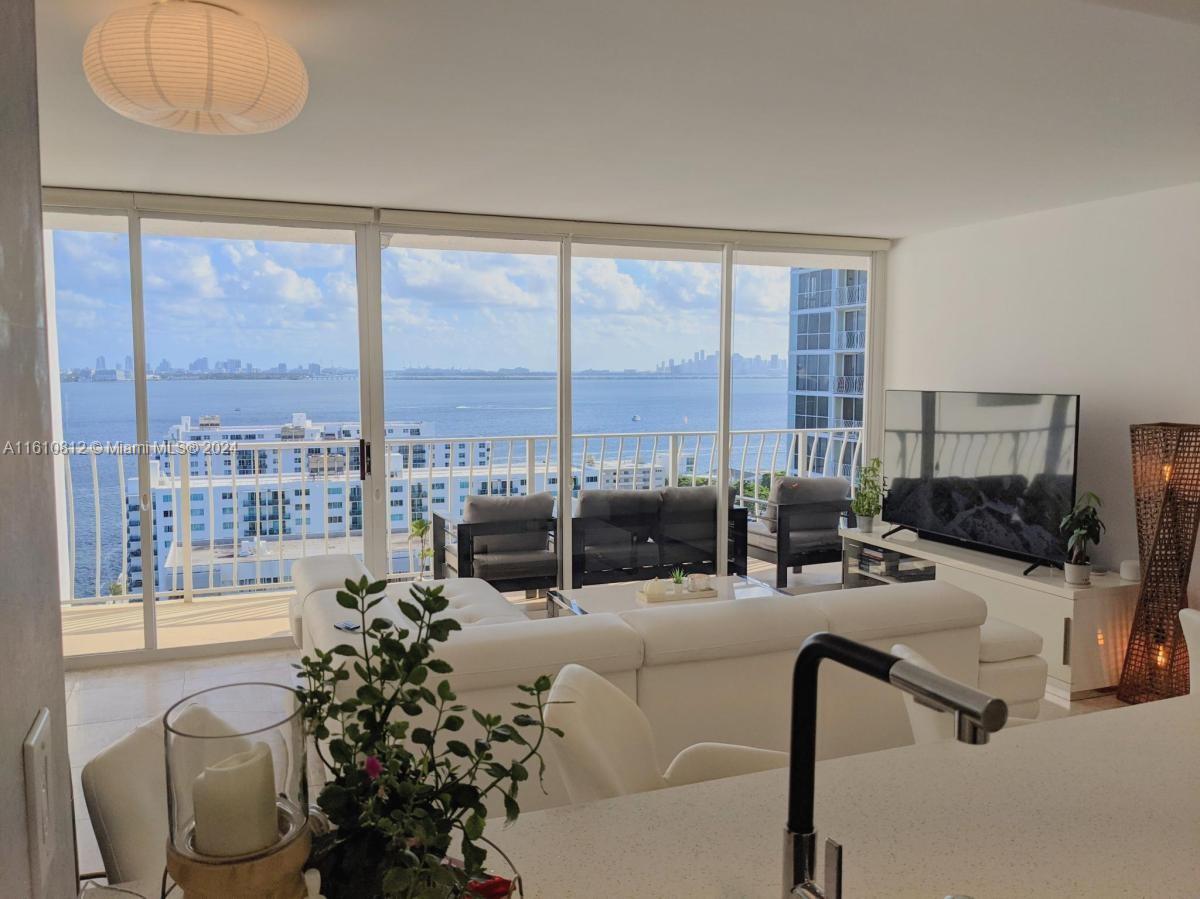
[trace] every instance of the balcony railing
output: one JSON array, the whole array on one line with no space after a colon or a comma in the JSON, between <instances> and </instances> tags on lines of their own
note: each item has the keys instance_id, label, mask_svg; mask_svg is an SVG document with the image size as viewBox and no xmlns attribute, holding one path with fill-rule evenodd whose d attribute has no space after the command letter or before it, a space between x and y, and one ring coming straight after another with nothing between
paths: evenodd
<instances>
[{"instance_id":1,"label":"balcony railing","mask_svg":"<svg viewBox=\"0 0 1200 899\"><path fill-rule=\"evenodd\" d=\"M835 393L848 395L861 396L864 390L864 375L842 375L836 377L835 389Z\"/></svg>"},{"instance_id":2,"label":"balcony railing","mask_svg":"<svg viewBox=\"0 0 1200 899\"><path fill-rule=\"evenodd\" d=\"M798 308L803 309L810 309L827 308L833 306L839 307L855 305L865 305L867 301L867 284L853 285L836 287L798 293Z\"/></svg>"},{"instance_id":3,"label":"balcony railing","mask_svg":"<svg viewBox=\"0 0 1200 899\"><path fill-rule=\"evenodd\" d=\"M230 595L280 589L297 558L334 553L363 554L361 482L358 467L310 466L292 455L298 445L357 452L357 440L288 441L254 441L256 457L250 473L224 463L230 453L199 454L200 465L179 464L168 474L154 461L148 490L139 490L135 455L80 451L69 458L67 468L68 543L76 604L140 600L140 580L150 579L158 599ZM382 503L391 578L412 578L421 566L420 544L408 534L412 517L427 517L430 507L457 517L468 495L515 495L546 490L558 495L558 440L553 434L500 437L389 439L374 463L384 474ZM598 489L656 489L668 485L711 484L717 481L717 434L711 431L583 434L572 439L571 496ZM774 476L786 474L853 476L860 462L859 427L824 429L741 430L732 432L729 457L730 480L740 504L761 511ZM142 535L136 498L142 491L151 494L152 531ZM462 462L448 445L464 441L479 449Z\"/></svg>"},{"instance_id":4,"label":"balcony railing","mask_svg":"<svg viewBox=\"0 0 1200 899\"><path fill-rule=\"evenodd\" d=\"M843 350L858 349L864 349L866 344L866 333L862 330L847 331L839 332L837 336L837 340L838 348Z\"/></svg>"}]
</instances>

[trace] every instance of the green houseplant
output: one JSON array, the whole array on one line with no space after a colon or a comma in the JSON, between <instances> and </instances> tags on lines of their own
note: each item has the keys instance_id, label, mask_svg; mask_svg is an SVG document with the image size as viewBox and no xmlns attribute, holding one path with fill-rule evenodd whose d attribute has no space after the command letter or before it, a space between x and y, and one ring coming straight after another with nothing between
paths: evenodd
<instances>
[{"instance_id":1,"label":"green houseplant","mask_svg":"<svg viewBox=\"0 0 1200 899\"><path fill-rule=\"evenodd\" d=\"M414 518L410 524L410 535L417 538L419 542L419 549L417 561L418 569L418 581L425 578L427 559L431 558L433 553L427 544L431 526L429 521L422 518Z\"/></svg>"},{"instance_id":2,"label":"green houseplant","mask_svg":"<svg viewBox=\"0 0 1200 899\"><path fill-rule=\"evenodd\" d=\"M850 508L856 517L858 528L864 533L872 533L875 516L880 515L884 488L881 459L876 457L864 464L858 474L856 489Z\"/></svg>"},{"instance_id":3,"label":"green houseplant","mask_svg":"<svg viewBox=\"0 0 1200 899\"><path fill-rule=\"evenodd\" d=\"M1066 583L1076 586L1085 586L1089 584L1091 566L1088 548L1099 544L1106 527L1098 515L1102 502L1095 493L1086 492L1079 496L1073 510L1061 521L1060 530L1067 539L1067 560L1063 567Z\"/></svg>"},{"instance_id":4,"label":"green houseplant","mask_svg":"<svg viewBox=\"0 0 1200 899\"><path fill-rule=\"evenodd\" d=\"M406 627L371 612L382 601L386 583L347 580L336 602L359 618L359 639L304 658L300 664L302 713L328 777L317 799L332 828L315 837L309 865L320 871L324 895L331 899L433 899L498 894L479 887L486 881L484 865L490 843L484 835L487 796L500 794L509 822L519 815L518 792L535 765L539 781L545 768L539 751L548 732L563 735L544 721L550 678L543 676L521 689L529 699L512 703L517 711L509 720L473 711L458 703L447 679L433 679L451 672L450 664L434 656L434 648L461 625L443 614L450 604L441 587L413 586L409 598L396 603L407 622ZM513 761L502 763L493 751L504 743L513 748ZM461 862L449 859L456 840ZM351 672L359 684L350 690Z\"/></svg>"}]
</instances>

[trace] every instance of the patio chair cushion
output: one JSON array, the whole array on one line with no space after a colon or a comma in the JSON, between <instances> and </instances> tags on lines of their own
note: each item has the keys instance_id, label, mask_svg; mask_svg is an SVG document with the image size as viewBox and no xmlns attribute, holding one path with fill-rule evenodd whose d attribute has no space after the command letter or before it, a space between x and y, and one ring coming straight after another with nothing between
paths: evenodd
<instances>
[{"instance_id":1,"label":"patio chair cushion","mask_svg":"<svg viewBox=\"0 0 1200 899\"><path fill-rule=\"evenodd\" d=\"M464 506L462 521L469 524L477 523L531 521L552 519L554 512L554 496L548 492L540 492L524 496L467 496ZM475 536L473 550L476 560L480 554L525 551L548 551L548 532L538 531L525 534L485 534Z\"/></svg>"},{"instance_id":2,"label":"patio chair cushion","mask_svg":"<svg viewBox=\"0 0 1200 899\"><path fill-rule=\"evenodd\" d=\"M666 487L662 490L663 502L660 531L664 545L664 564L671 565L715 560L716 542L717 487L711 486ZM734 505L735 492L732 486L729 491L729 507Z\"/></svg>"},{"instance_id":3,"label":"patio chair cushion","mask_svg":"<svg viewBox=\"0 0 1200 899\"><path fill-rule=\"evenodd\" d=\"M800 530L792 529L790 536L790 551L797 552L827 547L837 549L841 547L841 542L836 530L832 532L826 529L812 529ZM777 544L776 532L768 527L767 523L760 520L748 522L747 537L749 546L768 551L775 551Z\"/></svg>"},{"instance_id":4,"label":"patio chair cushion","mask_svg":"<svg viewBox=\"0 0 1200 899\"><path fill-rule=\"evenodd\" d=\"M556 575L558 567L557 555L553 550L537 549L499 552L477 553L473 556L473 575L484 580L494 580L523 577L539 577Z\"/></svg>"},{"instance_id":5,"label":"patio chair cushion","mask_svg":"<svg viewBox=\"0 0 1200 899\"><path fill-rule=\"evenodd\" d=\"M585 545L610 545L649 541L655 529L662 501L659 491L643 490L585 490L578 499L579 518L587 519ZM617 518L636 519L619 525L610 523Z\"/></svg>"},{"instance_id":6,"label":"patio chair cushion","mask_svg":"<svg viewBox=\"0 0 1200 899\"><path fill-rule=\"evenodd\" d=\"M787 476L774 479L771 485L767 507L763 517L771 534L775 533L777 528L777 507L781 505L792 506L802 506L807 503L825 503L848 498L850 494L850 484L845 478L801 477ZM788 517L793 531L823 529L836 531L840 513L827 511L806 513L794 512Z\"/></svg>"}]
</instances>

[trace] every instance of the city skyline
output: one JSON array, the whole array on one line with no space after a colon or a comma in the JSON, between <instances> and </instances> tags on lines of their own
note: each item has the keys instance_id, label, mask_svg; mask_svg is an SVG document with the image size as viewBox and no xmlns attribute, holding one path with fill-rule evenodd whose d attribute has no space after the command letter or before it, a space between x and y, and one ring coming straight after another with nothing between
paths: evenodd
<instances>
[{"instance_id":1,"label":"city skyline","mask_svg":"<svg viewBox=\"0 0 1200 899\"><path fill-rule=\"evenodd\" d=\"M310 377L330 374L358 375L358 368L325 367L316 362L279 363L263 368L233 357L216 360L203 355L179 366L164 357L155 364L147 366L147 373L153 376L171 376L194 377L236 375L280 375ZM672 357L657 363L653 368L617 369L574 369L575 376L591 374L640 374L699 376L716 376L716 351L698 350L678 360ZM555 370L537 370L521 366L496 368L414 366L400 369L385 369L385 374L408 374L418 376L458 375L535 376L555 377ZM786 377L786 357L779 354L747 356L734 352L732 376ZM132 380L133 370L132 357L126 356L123 366L113 368L106 365L108 356L101 354L93 367L60 368L60 376L106 375L115 371L125 377L93 377L92 380Z\"/></svg>"},{"instance_id":2,"label":"city skyline","mask_svg":"<svg viewBox=\"0 0 1200 899\"><path fill-rule=\"evenodd\" d=\"M149 236L143 239L145 343L148 361L235 358L262 371L294 359L328 368L357 369L359 343L354 254L352 245ZM487 361L480 370L519 369L550 371L556 363L556 260L546 255L387 247L382 253L382 320L385 370L452 368L463 357ZM719 264L713 263L579 257L572 266L573 357L577 370L646 371L658 360L687 357L697 348L719 345ZM108 369L133 352L127 239L123 233L54 231L52 240L60 370L95 368L97 342L104 342ZM787 352L788 267L736 266L733 349L747 358Z\"/></svg>"}]
</instances>

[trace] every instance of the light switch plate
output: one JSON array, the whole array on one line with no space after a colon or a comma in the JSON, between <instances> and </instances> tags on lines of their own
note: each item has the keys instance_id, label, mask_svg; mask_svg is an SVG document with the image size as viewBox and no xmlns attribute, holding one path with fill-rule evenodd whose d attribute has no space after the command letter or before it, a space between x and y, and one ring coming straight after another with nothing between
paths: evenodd
<instances>
[{"instance_id":1,"label":"light switch plate","mask_svg":"<svg viewBox=\"0 0 1200 899\"><path fill-rule=\"evenodd\" d=\"M49 709L41 708L23 743L23 750L26 796L26 813L33 896L39 899L45 895L54 853L54 825L50 793L51 779L51 731Z\"/></svg>"}]
</instances>

